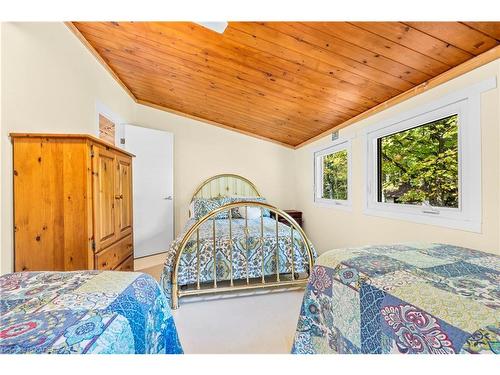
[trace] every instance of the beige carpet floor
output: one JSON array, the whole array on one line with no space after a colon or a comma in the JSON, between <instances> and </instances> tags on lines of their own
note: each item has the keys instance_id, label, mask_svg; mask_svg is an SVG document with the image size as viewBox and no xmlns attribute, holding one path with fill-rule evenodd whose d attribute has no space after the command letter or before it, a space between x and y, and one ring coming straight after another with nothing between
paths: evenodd
<instances>
[{"instance_id":1,"label":"beige carpet floor","mask_svg":"<svg viewBox=\"0 0 500 375\"><path fill-rule=\"evenodd\" d=\"M266 353L273 354L290 352L304 290L290 290L288 291L269 291L259 294L255 293L250 295L230 295L211 297L187 297L182 299L180 308L173 313L179 336L186 354L229 354ZM146 272L158 279L161 272L162 267L158 266L136 271Z\"/></svg>"}]
</instances>

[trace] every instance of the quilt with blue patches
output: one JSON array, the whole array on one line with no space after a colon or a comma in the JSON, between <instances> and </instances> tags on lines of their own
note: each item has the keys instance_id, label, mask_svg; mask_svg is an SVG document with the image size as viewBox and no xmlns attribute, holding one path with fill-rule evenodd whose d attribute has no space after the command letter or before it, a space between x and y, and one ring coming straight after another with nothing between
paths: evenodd
<instances>
[{"instance_id":1,"label":"quilt with blue patches","mask_svg":"<svg viewBox=\"0 0 500 375\"><path fill-rule=\"evenodd\" d=\"M318 258L310 278L304 297L292 349L294 354L358 353L367 354L401 353L416 354L447 354L460 353L469 354L500 353L500 257L475 250L444 244L414 244L408 245L373 246L333 250L323 254Z\"/></svg>"},{"instance_id":2,"label":"quilt with blue patches","mask_svg":"<svg viewBox=\"0 0 500 375\"><path fill-rule=\"evenodd\" d=\"M198 249L196 234L189 239L184 250L179 263L178 278L178 285L183 286L197 283L198 269L200 283L213 282L215 265L217 281L226 281L230 279L232 273L234 280L246 279L247 273L249 278L260 278L264 268L264 276L275 275L279 264L280 275L291 273L293 256L294 268L295 273L302 273L309 272L307 249L304 242L297 231L293 231L293 255L292 250L292 242L291 227L270 217L263 217L261 229L261 219L233 219L230 231L229 220L223 219L215 219L215 250L214 252L213 227L214 222L210 220L202 224L199 229L199 247ZM160 282L168 299L171 300L172 282L172 273L174 268L176 255L180 248L181 243L185 235L197 221L190 218L180 235L172 243L167 253L166 259ZM310 244L313 254L313 262L316 257L316 253L312 244Z\"/></svg>"},{"instance_id":3,"label":"quilt with blue patches","mask_svg":"<svg viewBox=\"0 0 500 375\"><path fill-rule=\"evenodd\" d=\"M168 302L156 281L148 275L134 272L90 271L76 272L23 272L4 275L0 277L0 353L46 353L65 354L69 353L86 354L107 354L158 353L181 354L182 350Z\"/></svg>"}]
</instances>

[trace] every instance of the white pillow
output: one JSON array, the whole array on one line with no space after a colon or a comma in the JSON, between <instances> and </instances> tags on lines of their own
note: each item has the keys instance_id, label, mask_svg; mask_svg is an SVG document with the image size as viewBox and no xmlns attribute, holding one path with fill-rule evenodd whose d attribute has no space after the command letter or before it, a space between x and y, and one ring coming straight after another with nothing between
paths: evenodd
<instances>
[{"instance_id":1,"label":"white pillow","mask_svg":"<svg viewBox=\"0 0 500 375\"><path fill-rule=\"evenodd\" d=\"M261 208L259 207L239 207L238 210L239 213L243 219L247 218L248 220L252 220L259 219L261 216Z\"/></svg>"}]
</instances>

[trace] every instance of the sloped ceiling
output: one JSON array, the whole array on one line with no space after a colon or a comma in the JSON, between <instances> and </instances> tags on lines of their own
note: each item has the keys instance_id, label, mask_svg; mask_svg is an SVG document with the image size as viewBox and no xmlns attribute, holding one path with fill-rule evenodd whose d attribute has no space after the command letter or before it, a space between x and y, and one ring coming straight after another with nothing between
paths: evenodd
<instances>
[{"instance_id":1,"label":"sloped ceiling","mask_svg":"<svg viewBox=\"0 0 500 375\"><path fill-rule=\"evenodd\" d=\"M169 110L293 147L297 146L421 84L497 46L500 40L500 22L231 22L222 35L194 23L184 22L74 22L73 25L138 102Z\"/></svg>"}]
</instances>

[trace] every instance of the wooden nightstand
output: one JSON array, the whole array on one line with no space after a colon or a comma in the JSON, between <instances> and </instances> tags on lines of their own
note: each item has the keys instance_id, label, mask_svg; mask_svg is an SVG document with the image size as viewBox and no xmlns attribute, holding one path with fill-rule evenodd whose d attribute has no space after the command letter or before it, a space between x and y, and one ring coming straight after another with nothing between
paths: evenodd
<instances>
[{"instance_id":1,"label":"wooden nightstand","mask_svg":"<svg viewBox=\"0 0 500 375\"><path fill-rule=\"evenodd\" d=\"M302 227L302 213L301 211L293 210L283 210L289 215ZM286 221L284 218L280 217L279 217L278 221L281 222L286 223ZM274 216L275 216L273 212L271 212L271 217L274 218Z\"/></svg>"}]
</instances>

